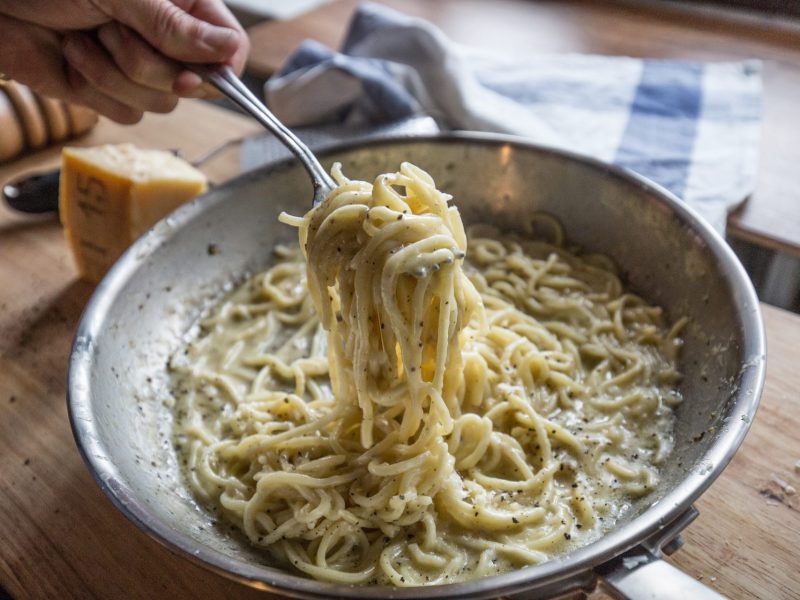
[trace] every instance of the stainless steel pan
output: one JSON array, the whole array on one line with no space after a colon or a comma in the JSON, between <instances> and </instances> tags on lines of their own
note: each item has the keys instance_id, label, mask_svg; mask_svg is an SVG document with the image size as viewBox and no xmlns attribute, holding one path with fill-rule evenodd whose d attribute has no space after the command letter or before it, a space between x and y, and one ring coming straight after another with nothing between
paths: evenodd
<instances>
[{"instance_id":1,"label":"stainless steel pan","mask_svg":"<svg viewBox=\"0 0 800 600\"><path fill-rule=\"evenodd\" d=\"M475 134L387 140L344 146L322 155L322 162L343 161L347 175L369 179L409 159L432 173L441 188L453 194L466 222L489 221L511 230L525 221L533 210L545 210L564 222L569 239L590 250L608 254L618 263L631 287L650 301L665 306L670 317L690 316L681 362L683 402L678 409L676 448L657 490L634 506L628 517L599 541L541 565L467 583L412 589L340 586L322 583L270 567L266 558L195 505L180 477L171 441L166 362L198 315L236 281L267 266L275 243L293 241L297 232L277 222L279 211L304 212L312 195L306 174L293 161L275 164L236 179L177 211L150 231L127 252L98 287L79 326L70 363L69 406L75 438L91 472L111 501L135 524L168 547L219 573L253 586L299 597L401 598L492 597L525 593L525 597L547 596L592 587L600 576L625 596L697 597L709 591L658 558L662 551L678 547L677 533L697 515L691 503L714 481L739 447L755 414L765 371L765 340L757 298L741 265L721 238L669 193L638 177L599 163L502 137Z\"/></svg>"}]
</instances>

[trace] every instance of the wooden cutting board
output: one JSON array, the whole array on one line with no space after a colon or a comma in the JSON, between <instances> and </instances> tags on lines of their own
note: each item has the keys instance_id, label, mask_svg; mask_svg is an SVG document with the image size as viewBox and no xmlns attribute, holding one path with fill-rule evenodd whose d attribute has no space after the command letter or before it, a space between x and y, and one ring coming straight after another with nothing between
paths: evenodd
<instances>
[{"instance_id":1,"label":"wooden cutting board","mask_svg":"<svg viewBox=\"0 0 800 600\"><path fill-rule=\"evenodd\" d=\"M65 403L67 358L78 320L93 288L77 279L56 217L19 216L0 205L0 584L15 598L123 598L127 599L266 598L270 595L246 588L205 570L168 551L128 522L98 489L81 460L71 434ZM669 560L722 593L737 599L800 598L800 497L786 495L772 479L775 475L800 490L800 475L793 466L800 458L800 350L800 316L763 306L770 354L762 404L749 436L727 470L697 503L701 516L685 532L686 545ZM124 128L104 121L81 143L92 144L127 141L159 148L181 147L190 159L227 139L258 130L258 126L237 115L194 101L186 101L169 117L149 116L136 127ZM55 163L58 154L51 150L0 168L0 183L19 172ZM215 161L210 175L219 181L239 171L234 154ZM606 597L597 591L592 599Z\"/></svg>"}]
</instances>

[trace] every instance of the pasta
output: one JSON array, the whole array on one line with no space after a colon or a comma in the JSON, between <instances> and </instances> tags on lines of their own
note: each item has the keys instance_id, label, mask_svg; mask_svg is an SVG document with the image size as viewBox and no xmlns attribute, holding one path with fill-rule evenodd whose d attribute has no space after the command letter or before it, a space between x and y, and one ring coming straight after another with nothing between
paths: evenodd
<instances>
[{"instance_id":1,"label":"pasta","mask_svg":"<svg viewBox=\"0 0 800 600\"><path fill-rule=\"evenodd\" d=\"M679 403L676 362L683 319L668 327L661 310L625 290L607 257L570 252L559 224L547 215L534 215L537 228L550 229L550 241L503 233L484 225L465 231L457 210L423 170L404 162L399 172L381 175L372 183L348 180L337 165L333 173L338 186L325 201L302 218L283 216L284 221L299 228L300 247L276 247L277 263L230 294L201 321L193 339L171 359L175 398L175 445L193 493L281 564L321 580L353 584L386 583L403 586L447 583L489 575L540 562L598 538L658 483L658 467L672 451L673 407Z\"/></svg>"}]
</instances>

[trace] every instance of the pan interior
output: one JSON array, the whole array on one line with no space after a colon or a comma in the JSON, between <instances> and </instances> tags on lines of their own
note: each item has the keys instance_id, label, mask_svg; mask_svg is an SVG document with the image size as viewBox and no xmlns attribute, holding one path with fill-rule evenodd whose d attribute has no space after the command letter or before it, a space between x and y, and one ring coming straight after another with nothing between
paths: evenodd
<instances>
[{"instance_id":1,"label":"pan interior","mask_svg":"<svg viewBox=\"0 0 800 600\"><path fill-rule=\"evenodd\" d=\"M79 439L87 458L117 498L134 499L145 525L158 521L202 547L253 565L266 564L266 556L250 548L244 539L197 506L182 481L171 441L172 416L166 364L200 314L234 284L269 265L274 244L296 241L296 230L276 221L281 210L301 215L310 206L311 190L306 174L294 165L282 165L255 172L218 189L160 223L147 238L134 247L99 289L90 317L91 349L88 370L89 405L71 408L75 424L85 417L91 421L91 440ZM349 177L368 179L394 169L407 159L431 173L439 188L453 195L465 222L491 222L505 230L514 230L535 211L546 211L564 223L569 240L588 250L612 256L630 289L665 309L670 322L686 314L690 320L680 361L684 402L678 407L674 454L665 467L658 489L635 505L626 520L633 520L688 477L708 474L713 467L706 456L716 439L739 421L734 408L741 367L747 360L741 301L731 274L722 269L717 251L649 186L594 165L536 148L497 141L441 139L383 143L343 150L323 157L326 166L339 159Z\"/></svg>"}]
</instances>

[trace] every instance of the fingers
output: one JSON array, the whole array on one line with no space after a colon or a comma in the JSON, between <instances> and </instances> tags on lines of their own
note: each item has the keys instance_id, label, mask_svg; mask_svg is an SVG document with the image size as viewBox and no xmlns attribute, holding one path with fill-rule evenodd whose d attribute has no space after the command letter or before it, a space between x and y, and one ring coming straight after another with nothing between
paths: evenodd
<instances>
[{"instance_id":1,"label":"fingers","mask_svg":"<svg viewBox=\"0 0 800 600\"><path fill-rule=\"evenodd\" d=\"M223 59L211 61L227 64L239 75L243 72L250 49L250 41L241 25L227 7L221 0L172 0L174 4L191 16L212 25L231 29L236 33L237 41L237 49L227 60ZM183 97L204 98L213 98L222 96L214 87L207 84L202 84L202 80L195 73L185 69L176 80L174 91ZM208 62L203 61L187 59L187 62Z\"/></svg>"},{"instance_id":2,"label":"fingers","mask_svg":"<svg viewBox=\"0 0 800 600\"><path fill-rule=\"evenodd\" d=\"M116 100L105 94L100 92L78 71L69 64L65 71L70 92L69 96L71 100L93 109L107 117L121 124L131 125L139 122L143 116L143 112Z\"/></svg>"},{"instance_id":3,"label":"fingers","mask_svg":"<svg viewBox=\"0 0 800 600\"><path fill-rule=\"evenodd\" d=\"M111 22L100 27L98 31L99 40L111 56L117 66L130 80L143 86L166 92L172 92L176 79L183 69L179 64L156 52L144 39L131 29L116 22Z\"/></svg>"},{"instance_id":4,"label":"fingers","mask_svg":"<svg viewBox=\"0 0 800 600\"><path fill-rule=\"evenodd\" d=\"M30 20L13 19L0 13L0 70L46 95L89 106L117 121L131 123L138 121L144 111L166 112L174 108L178 96L206 97L218 94L194 74L182 68L180 62L226 63L241 74L249 49L249 42L243 29L220 0L90 0L86 13L60 15L57 30L35 24ZM69 32L61 37L60 30L98 26L97 39L86 34Z\"/></svg>"},{"instance_id":5,"label":"fingers","mask_svg":"<svg viewBox=\"0 0 800 600\"><path fill-rule=\"evenodd\" d=\"M221 25L212 23L190 14L196 4L208 4L199 1L183 0L180 5L168 0L143 0L139 2L131 2L127 0L118 0L107 3L112 12L111 16L136 30L157 50L178 61L216 63L227 63L240 51L246 37L240 27L233 27L227 24ZM224 14L224 10L211 13Z\"/></svg>"},{"instance_id":6,"label":"fingers","mask_svg":"<svg viewBox=\"0 0 800 600\"><path fill-rule=\"evenodd\" d=\"M238 48L231 57L220 62L227 64L239 75L243 72L250 49L250 41L241 25L227 7L221 0L172 0L180 7L194 17L215 25L230 28L238 33ZM176 83L175 91L181 96L213 98L222 96L212 85L204 84L198 88L193 86L200 82L200 78L190 71L184 71ZM191 90L188 94L185 90Z\"/></svg>"},{"instance_id":7,"label":"fingers","mask_svg":"<svg viewBox=\"0 0 800 600\"><path fill-rule=\"evenodd\" d=\"M69 82L73 92L90 101L92 94L98 92L105 108L101 111L118 121L126 123L139 121L142 111L149 111L163 113L171 111L179 100L175 94L148 87L129 78L117 65L106 50L85 33L68 33L64 35L63 46L64 56L71 70L69 74Z\"/></svg>"},{"instance_id":8,"label":"fingers","mask_svg":"<svg viewBox=\"0 0 800 600\"><path fill-rule=\"evenodd\" d=\"M53 91L63 86L63 75L61 71L62 58L59 37L55 32L45 28L0 14L0 71L42 93L52 95Z\"/></svg>"},{"instance_id":9,"label":"fingers","mask_svg":"<svg viewBox=\"0 0 800 600\"><path fill-rule=\"evenodd\" d=\"M250 48L250 43L246 33L240 24L222 0L173 0L178 5L191 15L214 25L231 28L237 32L239 37L237 51L226 61L238 75L242 73Z\"/></svg>"},{"instance_id":10,"label":"fingers","mask_svg":"<svg viewBox=\"0 0 800 600\"><path fill-rule=\"evenodd\" d=\"M108 20L108 17L99 6L100 2L93 1L65 2L50 2L43 0L32 1L0 0L0 13L28 23L39 25L50 29L59 31L75 29L91 29Z\"/></svg>"},{"instance_id":11,"label":"fingers","mask_svg":"<svg viewBox=\"0 0 800 600\"><path fill-rule=\"evenodd\" d=\"M0 15L0 29L3 33L0 37L0 71L6 73L19 82L27 85L42 95L88 106L111 118L124 123L133 123L141 119L141 112L117 101L100 92L90 84L74 69L64 69L64 58L61 41L58 34L46 28Z\"/></svg>"},{"instance_id":12,"label":"fingers","mask_svg":"<svg viewBox=\"0 0 800 600\"><path fill-rule=\"evenodd\" d=\"M203 83L202 79L196 74L186 70L184 66L158 52L138 34L128 27L118 22L112 22L98 28L98 37L116 64L125 75L133 81L147 87L189 98L207 98L214 95Z\"/></svg>"},{"instance_id":13,"label":"fingers","mask_svg":"<svg viewBox=\"0 0 800 600\"><path fill-rule=\"evenodd\" d=\"M176 79L173 90L181 97L200 98L207 98L215 96L212 89L209 89L208 84L205 84L200 76L193 72L188 70L183 70Z\"/></svg>"}]
</instances>

